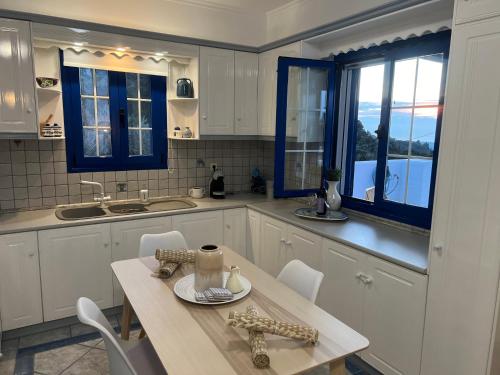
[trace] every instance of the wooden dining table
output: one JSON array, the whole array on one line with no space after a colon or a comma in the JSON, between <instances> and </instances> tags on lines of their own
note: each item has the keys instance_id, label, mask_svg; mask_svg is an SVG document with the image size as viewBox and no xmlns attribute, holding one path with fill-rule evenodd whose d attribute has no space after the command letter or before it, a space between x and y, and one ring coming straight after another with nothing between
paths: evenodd
<instances>
[{"instance_id":1,"label":"wooden dining table","mask_svg":"<svg viewBox=\"0 0 500 375\"><path fill-rule=\"evenodd\" d=\"M153 257L138 258L114 262L111 266L125 294L125 299L132 307L158 356L169 375L216 374L291 374L302 373L325 364L329 364L329 374L334 375L345 374L345 357L367 348L369 343L366 338L300 295L229 248L222 246L225 266L237 265L241 270L241 274L252 283L251 293L241 300L222 305L200 305L183 301L174 294L173 289L176 282L184 276L194 272L194 265L184 263L170 279L160 279L151 275L158 267L158 261ZM249 304L254 304L259 313L276 320L308 325L319 330L319 343L315 345L279 336L265 334L270 360L270 367L266 369L257 369L252 362L247 330L228 326L227 322L230 311L244 312Z\"/></svg>"}]
</instances>

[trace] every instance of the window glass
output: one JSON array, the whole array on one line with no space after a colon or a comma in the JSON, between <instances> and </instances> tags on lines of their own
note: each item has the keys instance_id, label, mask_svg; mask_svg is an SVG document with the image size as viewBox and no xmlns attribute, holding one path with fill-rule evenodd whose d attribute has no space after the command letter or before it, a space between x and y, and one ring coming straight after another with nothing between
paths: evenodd
<instances>
[{"instance_id":1,"label":"window glass","mask_svg":"<svg viewBox=\"0 0 500 375\"><path fill-rule=\"evenodd\" d=\"M112 156L111 132L111 126L109 104L109 92L108 71L80 68L79 73L81 111L83 132L83 151L84 157L101 157L103 158Z\"/></svg>"},{"instance_id":2,"label":"window glass","mask_svg":"<svg viewBox=\"0 0 500 375\"><path fill-rule=\"evenodd\" d=\"M355 114L355 129L352 129L355 133L353 169L352 197L369 201L373 201L375 193L375 180L377 164L378 145L377 130L380 124L385 68L384 64L373 65L359 68L359 84L357 94L357 110Z\"/></svg>"},{"instance_id":3,"label":"window glass","mask_svg":"<svg viewBox=\"0 0 500 375\"><path fill-rule=\"evenodd\" d=\"M128 125L129 153L129 157L152 155L152 139L151 80L150 76L141 74L126 73Z\"/></svg>"},{"instance_id":4,"label":"window glass","mask_svg":"<svg viewBox=\"0 0 500 375\"><path fill-rule=\"evenodd\" d=\"M443 53L429 56L424 56L402 60L396 60L394 64L394 77L392 89L392 96L385 182L384 187L384 199L390 201L422 207L428 207L429 201L430 182L432 171L434 147L439 107L439 101L443 63Z\"/></svg>"}]
</instances>

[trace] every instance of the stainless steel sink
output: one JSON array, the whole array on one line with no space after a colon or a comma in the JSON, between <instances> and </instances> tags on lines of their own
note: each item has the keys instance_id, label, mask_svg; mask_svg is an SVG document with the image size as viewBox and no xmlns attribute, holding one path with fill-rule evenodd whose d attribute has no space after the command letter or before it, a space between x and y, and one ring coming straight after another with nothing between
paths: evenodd
<instances>
[{"instance_id":1,"label":"stainless steel sink","mask_svg":"<svg viewBox=\"0 0 500 375\"><path fill-rule=\"evenodd\" d=\"M122 204L114 204L110 205L107 207L110 212L117 214L131 214L135 213L146 212L148 211L145 206L145 204L139 203L124 203Z\"/></svg>"},{"instance_id":2,"label":"stainless steel sink","mask_svg":"<svg viewBox=\"0 0 500 375\"><path fill-rule=\"evenodd\" d=\"M184 209L196 207L196 204L190 201L182 199L168 199L168 200L153 202L148 205L147 208L148 211L166 211Z\"/></svg>"},{"instance_id":3,"label":"stainless steel sink","mask_svg":"<svg viewBox=\"0 0 500 375\"><path fill-rule=\"evenodd\" d=\"M107 212L103 209L99 207L93 206L88 207L84 207L66 208L58 209L55 213L58 218L62 220L72 220L93 218L97 217L106 216Z\"/></svg>"},{"instance_id":4,"label":"stainless steel sink","mask_svg":"<svg viewBox=\"0 0 500 375\"><path fill-rule=\"evenodd\" d=\"M130 214L150 212L157 212L168 211L192 208L197 206L196 204L188 200L179 198L174 198L172 199L168 199L156 201L149 203L132 202L128 203L127 202L112 204L105 208L101 208L97 206L85 206L60 208L56 210L55 215L62 220L76 220L93 218L107 216L125 215Z\"/></svg>"}]
</instances>

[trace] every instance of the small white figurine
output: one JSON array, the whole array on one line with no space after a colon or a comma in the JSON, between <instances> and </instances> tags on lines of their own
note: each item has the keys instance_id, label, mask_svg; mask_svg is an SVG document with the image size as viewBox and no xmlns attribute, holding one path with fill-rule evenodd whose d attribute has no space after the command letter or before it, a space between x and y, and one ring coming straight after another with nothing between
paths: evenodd
<instances>
[{"instance_id":1,"label":"small white figurine","mask_svg":"<svg viewBox=\"0 0 500 375\"><path fill-rule=\"evenodd\" d=\"M230 274L226 282L226 284L225 288L229 290L234 294L238 293L244 290L240 279L240 268L236 266L231 266L230 273Z\"/></svg>"}]
</instances>

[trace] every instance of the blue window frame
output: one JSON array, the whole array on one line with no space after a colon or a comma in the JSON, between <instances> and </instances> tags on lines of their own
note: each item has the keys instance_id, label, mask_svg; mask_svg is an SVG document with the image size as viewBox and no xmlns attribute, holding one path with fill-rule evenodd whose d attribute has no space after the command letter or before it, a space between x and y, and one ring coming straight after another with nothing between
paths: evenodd
<instances>
[{"instance_id":1,"label":"blue window frame","mask_svg":"<svg viewBox=\"0 0 500 375\"><path fill-rule=\"evenodd\" d=\"M166 116L166 77L159 76L62 66L62 79L68 172L113 171L135 169L158 169L167 167Z\"/></svg>"},{"instance_id":2,"label":"blue window frame","mask_svg":"<svg viewBox=\"0 0 500 375\"><path fill-rule=\"evenodd\" d=\"M336 56L335 60L338 64L338 74L342 77L336 88L339 93L335 128L339 143L334 156L337 165L343 168L342 198L344 206L371 214L429 229L431 222L437 161L449 46L450 32L442 32L435 34Z\"/></svg>"},{"instance_id":3,"label":"blue window frame","mask_svg":"<svg viewBox=\"0 0 500 375\"><path fill-rule=\"evenodd\" d=\"M333 114L335 65L330 61L323 61L283 57L279 57L278 62L277 102L275 156L275 174L274 193L276 197L292 197L308 195L318 191L324 172L330 166L331 148L333 137Z\"/></svg>"}]
</instances>

